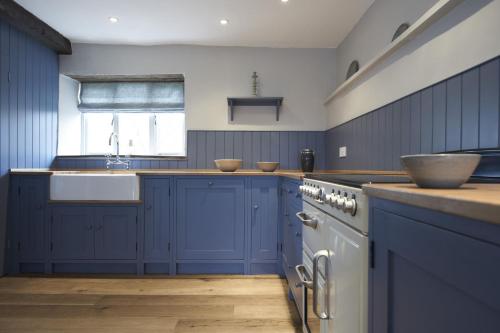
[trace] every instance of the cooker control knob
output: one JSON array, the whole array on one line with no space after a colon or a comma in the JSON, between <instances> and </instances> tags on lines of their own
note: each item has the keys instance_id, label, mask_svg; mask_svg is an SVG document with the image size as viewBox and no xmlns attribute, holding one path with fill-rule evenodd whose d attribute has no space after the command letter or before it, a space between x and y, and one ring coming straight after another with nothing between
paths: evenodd
<instances>
[{"instance_id":1,"label":"cooker control knob","mask_svg":"<svg viewBox=\"0 0 500 333\"><path fill-rule=\"evenodd\" d=\"M314 199L318 199L320 194L320 191L322 191L318 188L313 188L311 191L311 195Z\"/></svg>"},{"instance_id":2,"label":"cooker control knob","mask_svg":"<svg viewBox=\"0 0 500 333\"><path fill-rule=\"evenodd\" d=\"M313 188L310 186L308 186L307 190L307 194L310 198L313 194Z\"/></svg>"},{"instance_id":3,"label":"cooker control knob","mask_svg":"<svg viewBox=\"0 0 500 333\"><path fill-rule=\"evenodd\" d=\"M337 209L343 209L346 199L347 198L340 196L342 195L337 195L336 205L335 205Z\"/></svg>"},{"instance_id":4,"label":"cooker control knob","mask_svg":"<svg viewBox=\"0 0 500 333\"><path fill-rule=\"evenodd\" d=\"M325 203L330 205L333 206L335 200L334 195L335 194L327 194L325 197Z\"/></svg>"},{"instance_id":5,"label":"cooker control knob","mask_svg":"<svg viewBox=\"0 0 500 333\"><path fill-rule=\"evenodd\" d=\"M299 192L301 193L305 193L306 187L307 186L301 185L299 187Z\"/></svg>"},{"instance_id":6,"label":"cooker control knob","mask_svg":"<svg viewBox=\"0 0 500 333\"><path fill-rule=\"evenodd\" d=\"M355 199L354 198L352 199L346 199L344 203L343 208L344 213L349 213L353 216L356 214L357 204Z\"/></svg>"}]
</instances>

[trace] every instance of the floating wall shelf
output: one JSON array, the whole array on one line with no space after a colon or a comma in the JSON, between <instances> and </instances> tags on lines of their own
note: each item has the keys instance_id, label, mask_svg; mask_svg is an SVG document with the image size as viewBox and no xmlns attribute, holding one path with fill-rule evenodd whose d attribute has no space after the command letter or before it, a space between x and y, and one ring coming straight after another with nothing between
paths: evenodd
<instances>
[{"instance_id":1,"label":"floating wall shelf","mask_svg":"<svg viewBox=\"0 0 500 333\"><path fill-rule=\"evenodd\" d=\"M276 121L279 121L279 115L281 106L283 101L283 97L228 97L227 99L230 112L230 120L233 121L234 119L234 108L241 106L272 106L276 108Z\"/></svg>"},{"instance_id":2,"label":"floating wall shelf","mask_svg":"<svg viewBox=\"0 0 500 333\"><path fill-rule=\"evenodd\" d=\"M378 55L362 67L353 75L343 83L333 92L326 98L325 105L326 105L338 95L352 85L378 64L387 58L423 31L432 24L441 18L465 0L439 0L434 6L425 13L403 33L382 50Z\"/></svg>"}]
</instances>

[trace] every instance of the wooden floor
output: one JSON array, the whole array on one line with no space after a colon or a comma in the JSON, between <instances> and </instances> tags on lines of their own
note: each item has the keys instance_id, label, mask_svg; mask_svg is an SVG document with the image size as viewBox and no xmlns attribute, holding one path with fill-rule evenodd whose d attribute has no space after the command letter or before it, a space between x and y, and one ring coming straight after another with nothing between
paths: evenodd
<instances>
[{"instance_id":1,"label":"wooden floor","mask_svg":"<svg viewBox=\"0 0 500 333\"><path fill-rule=\"evenodd\" d=\"M292 303L288 301L286 283L275 276L243 277L222 276L218 277L161 278L66 278L18 277L0 278L0 332L111 332L115 333L142 332L146 333L153 332L175 333L192 332L220 333L231 332L277 332L300 332L298 316Z\"/></svg>"}]
</instances>

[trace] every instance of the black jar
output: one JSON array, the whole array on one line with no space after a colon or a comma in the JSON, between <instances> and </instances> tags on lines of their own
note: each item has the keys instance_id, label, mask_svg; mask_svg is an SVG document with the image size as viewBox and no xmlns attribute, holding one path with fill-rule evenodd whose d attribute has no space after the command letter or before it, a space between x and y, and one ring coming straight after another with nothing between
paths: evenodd
<instances>
[{"instance_id":1,"label":"black jar","mask_svg":"<svg viewBox=\"0 0 500 333\"><path fill-rule=\"evenodd\" d=\"M311 149L303 149L300 154L301 164L301 168L303 172L313 172L314 168L314 159L315 159L314 155L314 151Z\"/></svg>"}]
</instances>

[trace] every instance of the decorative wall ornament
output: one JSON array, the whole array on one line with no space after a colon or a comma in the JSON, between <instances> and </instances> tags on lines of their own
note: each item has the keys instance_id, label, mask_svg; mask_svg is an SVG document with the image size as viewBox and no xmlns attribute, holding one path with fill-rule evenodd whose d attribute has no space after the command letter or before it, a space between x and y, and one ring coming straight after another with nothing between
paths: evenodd
<instances>
[{"instance_id":1,"label":"decorative wall ornament","mask_svg":"<svg viewBox=\"0 0 500 333\"><path fill-rule=\"evenodd\" d=\"M410 26L410 24L408 23L403 23L398 27L393 36L391 42L395 40L396 39L407 30Z\"/></svg>"},{"instance_id":2,"label":"decorative wall ornament","mask_svg":"<svg viewBox=\"0 0 500 333\"><path fill-rule=\"evenodd\" d=\"M347 80L357 72L359 71L360 66L358 61L356 60L353 60L349 66L346 76L346 80Z\"/></svg>"},{"instance_id":3,"label":"decorative wall ornament","mask_svg":"<svg viewBox=\"0 0 500 333\"><path fill-rule=\"evenodd\" d=\"M252 95L256 97L259 95L259 86L258 77L259 79L257 72L253 72L252 79Z\"/></svg>"}]
</instances>

